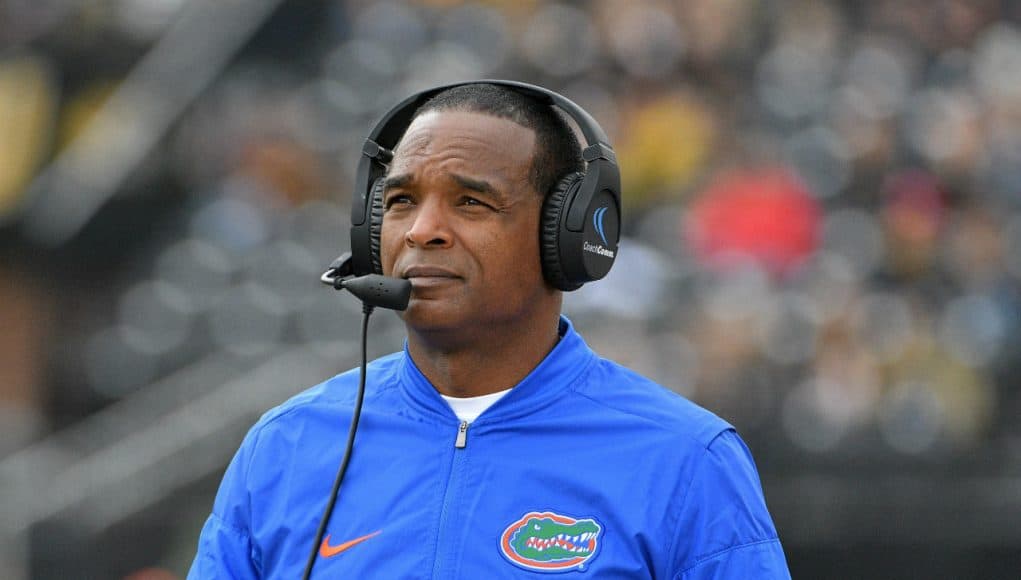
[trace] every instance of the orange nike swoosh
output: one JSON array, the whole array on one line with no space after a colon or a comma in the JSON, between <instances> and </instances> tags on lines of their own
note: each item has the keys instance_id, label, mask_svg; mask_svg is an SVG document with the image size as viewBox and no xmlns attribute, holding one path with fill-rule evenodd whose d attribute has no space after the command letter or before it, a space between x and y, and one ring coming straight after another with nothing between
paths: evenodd
<instances>
[{"instance_id":1,"label":"orange nike swoosh","mask_svg":"<svg viewBox=\"0 0 1021 580\"><path fill-rule=\"evenodd\" d=\"M328 534L320 546L319 555L325 558L332 557L345 551L352 547L380 534L382 530L378 530L371 533L340 544L336 546L330 546L329 543L330 536Z\"/></svg>"}]
</instances>

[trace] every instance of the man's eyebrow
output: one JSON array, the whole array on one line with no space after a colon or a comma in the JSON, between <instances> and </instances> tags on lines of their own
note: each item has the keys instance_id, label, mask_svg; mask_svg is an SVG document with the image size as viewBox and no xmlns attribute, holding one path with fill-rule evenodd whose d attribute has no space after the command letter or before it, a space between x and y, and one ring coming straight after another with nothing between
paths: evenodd
<instances>
[{"instance_id":1,"label":"man's eyebrow","mask_svg":"<svg viewBox=\"0 0 1021 580\"><path fill-rule=\"evenodd\" d=\"M403 175L389 176L384 179L384 191L394 188L404 187L413 180L411 174L401 174Z\"/></svg>"},{"instance_id":2,"label":"man's eyebrow","mask_svg":"<svg viewBox=\"0 0 1021 580\"><path fill-rule=\"evenodd\" d=\"M493 196L499 197L498 192L489 182L457 174L452 174L451 177L462 187L469 190Z\"/></svg>"},{"instance_id":3,"label":"man's eyebrow","mask_svg":"<svg viewBox=\"0 0 1021 580\"><path fill-rule=\"evenodd\" d=\"M499 192L491 183L487 181L458 174L451 174L450 176L457 184L465 189L485 195L498 200L504 200L504 195ZM384 179L384 191L394 188L402 188L414 181L412 174L399 174L401 175L389 176Z\"/></svg>"}]
</instances>

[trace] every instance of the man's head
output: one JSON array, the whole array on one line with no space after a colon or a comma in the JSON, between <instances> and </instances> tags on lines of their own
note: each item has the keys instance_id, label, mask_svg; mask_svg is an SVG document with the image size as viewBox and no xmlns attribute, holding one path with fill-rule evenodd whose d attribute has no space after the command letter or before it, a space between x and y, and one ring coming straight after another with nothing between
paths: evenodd
<instances>
[{"instance_id":1,"label":"man's head","mask_svg":"<svg viewBox=\"0 0 1021 580\"><path fill-rule=\"evenodd\" d=\"M386 178L380 253L385 274L411 279L413 286L412 301L404 315L410 329L423 333L455 335L468 339L479 333L495 333L536 324L555 324L561 296L543 280L539 246L540 215L543 198L562 174L582 168L578 144L568 126L554 110L508 90L481 84L447 90L425 104L418 112L397 147Z\"/></svg>"},{"instance_id":2,"label":"man's head","mask_svg":"<svg viewBox=\"0 0 1021 580\"><path fill-rule=\"evenodd\" d=\"M529 177L536 191L545 197L562 177L571 173L585 170L580 145L569 125L559 113L551 107L532 98L505 87L488 84L468 84L447 89L430 99L417 110L415 117L431 111L456 111L480 113L508 120L533 131L536 137L536 153L533 158Z\"/></svg>"}]
</instances>

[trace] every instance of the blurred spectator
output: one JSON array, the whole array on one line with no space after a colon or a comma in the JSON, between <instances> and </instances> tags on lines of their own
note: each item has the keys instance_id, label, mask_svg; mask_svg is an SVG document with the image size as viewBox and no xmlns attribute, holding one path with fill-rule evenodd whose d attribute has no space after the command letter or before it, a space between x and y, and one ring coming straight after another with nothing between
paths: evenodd
<instances>
[{"instance_id":1,"label":"blurred spectator","mask_svg":"<svg viewBox=\"0 0 1021 580\"><path fill-rule=\"evenodd\" d=\"M705 268L726 269L734 263L750 259L773 274L784 274L802 264L816 249L819 237L820 209L808 190L793 175L781 168L757 168L720 175L690 206L685 225L687 243L701 260Z\"/></svg>"},{"instance_id":2,"label":"blurred spectator","mask_svg":"<svg viewBox=\"0 0 1021 580\"><path fill-rule=\"evenodd\" d=\"M713 153L716 127L712 111L691 94L675 93L661 95L654 99L635 100L624 112L623 125L620 130L622 137L616 146L622 170L622 188L630 194L624 202L629 210L641 210L658 203L675 203L704 170Z\"/></svg>"},{"instance_id":3,"label":"blurred spectator","mask_svg":"<svg viewBox=\"0 0 1021 580\"><path fill-rule=\"evenodd\" d=\"M0 458L20 448L44 433L48 425L44 411L47 394L45 365L47 361L49 344L54 328L53 299L43 289L42 283L35 275L6 261L0 268L0 328L5 329L0 335Z\"/></svg>"},{"instance_id":4,"label":"blurred spectator","mask_svg":"<svg viewBox=\"0 0 1021 580\"><path fill-rule=\"evenodd\" d=\"M25 201L24 196L30 179L44 158L53 135L57 96L54 75L47 60L37 55L27 54L18 56L0 56L0 128L0 187L0 223L14 213Z\"/></svg>"}]
</instances>

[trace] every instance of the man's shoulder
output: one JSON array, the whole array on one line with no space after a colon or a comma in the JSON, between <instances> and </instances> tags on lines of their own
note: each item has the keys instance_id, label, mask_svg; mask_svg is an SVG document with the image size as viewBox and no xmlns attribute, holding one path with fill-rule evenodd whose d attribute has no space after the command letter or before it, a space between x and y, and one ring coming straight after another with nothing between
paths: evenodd
<instances>
[{"instance_id":1,"label":"man's shoulder","mask_svg":"<svg viewBox=\"0 0 1021 580\"><path fill-rule=\"evenodd\" d=\"M360 376L360 368L356 367L332 377L295 395L273 408L265 412L253 428L254 432L282 422L288 422L307 414L315 414L321 412L343 412L352 408L356 399ZM393 387L396 368L402 357L401 351L372 360L367 366L366 397L367 401Z\"/></svg>"},{"instance_id":2,"label":"man's shoulder","mask_svg":"<svg viewBox=\"0 0 1021 580\"><path fill-rule=\"evenodd\" d=\"M578 389L578 393L609 409L634 416L637 420L653 424L676 435L692 440L702 447L706 447L722 432L734 429L729 423L710 411L693 402L682 395L631 369L611 360L599 358L586 380Z\"/></svg>"}]
</instances>

